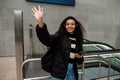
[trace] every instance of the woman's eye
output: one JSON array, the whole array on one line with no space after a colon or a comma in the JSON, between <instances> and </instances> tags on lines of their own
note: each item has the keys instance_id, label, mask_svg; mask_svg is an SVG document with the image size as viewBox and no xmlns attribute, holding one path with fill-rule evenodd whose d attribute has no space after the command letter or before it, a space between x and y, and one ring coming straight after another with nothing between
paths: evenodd
<instances>
[{"instance_id":1,"label":"woman's eye","mask_svg":"<svg viewBox=\"0 0 120 80\"><path fill-rule=\"evenodd\" d=\"M71 25L76 25L74 24L66 24L66 26Z\"/></svg>"},{"instance_id":2,"label":"woman's eye","mask_svg":"<svg viewBox=\"0 0 120 80\"><path fill-rule=\"evenodd\" d=\"M72 24L70 25L74 25L76 24Z\"/></svg>"},{"instance_id":3,"label":"woman's eye","mask_svg":"<svg viewBox=\"0 0 120 80\"><path fill-rule=\"evenodd\" d=\"M66 24L67 27L69 24Z\"/></svg>"}]
</instances>

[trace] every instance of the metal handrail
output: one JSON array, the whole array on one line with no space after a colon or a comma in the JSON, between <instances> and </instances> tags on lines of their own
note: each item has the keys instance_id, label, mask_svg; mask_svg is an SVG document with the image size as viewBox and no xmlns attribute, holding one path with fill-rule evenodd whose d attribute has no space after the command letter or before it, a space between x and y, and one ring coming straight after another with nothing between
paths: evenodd
<instances>
[{"instance_id":1,"label":"metal handrail","mask_svg":"<svg viewBox=\"0 0 120 80\"><path fill-rule=\"evenodd\" d=\"M33 59L29 59L25 60L22 64L22 68L24 65L24 64L28 63L26 62L35 61L40 61L42 59L40 58L31 58Z\"/></svg>"},{"instance_id":2,"label":"metal handrail","mask_svg":"<svg viewBox=\"0 0 120 80\"><path fill-rule=\"evenodd\" d=\"M110 73L111 63L108 63L102 60L91 60L89 61L84 61L82 65L82 72L78 72L79 75L80 73L82 77L80 78L83 80L84 80L84 72L85 74L84 69L84 65L88 63L94 63L98 62L99 64L99 68L98 75L99 73L98 78L100 78L99 74L100 76L100 71L101 63L103 63L107 65L108 65L109 69L108 67L108 80L109 80ZM33 59L28 59L24 61L21 68L21 72L23 72L23 66L27 63L33 61L41 61L41 58L31 58ZM25 80L30 79L28 80L32 79L30 80L43 79L47 79L52 77L50 76L44 76L40 77L31 78L23 79ZM92 56L91 57L96 56L97 57L101 55L94 55ZM88 58L91 56L84 56L85 58L88 57Z\"/></svg>"},{"instance_id":3,"label":"metal handrail","mask_svg":"<svg viewBox=\"0 0 120 80\"><path fill-rule=\"evenodd\" d=\"M31 78L23 79L26 80L37 80L42 79L40 80L45 79L51 78L51 76L42 76L44 77L39 77Z\"/></svg>"},{"instance_id":4,"label":"metal handrail","mask_svg":"<svg viewBox=\"0 0 120 80\"><path fill-rule=\"evenodd\" d=\"M41 61L41 58L31 58L33 59L28 59L24 61L21 68L21 72L23 73L23 66L27 63L33 61ZM46 79L52 77L50 76L43 76L41 77L32 78L24 79L25 80L31 80L42 79ZM23 79L22 78L22 80L23 80Z\"/></svg>"},{"instance_id":5,"label":"metal handrail","mask_svg":"<svg viewBox=\"0 0 120 80\"><path fill-rule=\"evenodd\" d=\"M100 60L92 60L90 61L85 61L85 63L94 63L98 62L99 63L99 67L98 76L98 80L100 77L100 71L101 63L103 63L107 65L108 65L109 69L108 67L108 78L107 76L108 80L110 80L110 73L111 63L108 63L104 61Z\"/></svg>"},{"instance_id":6,"label":"metal handrail","mask_svg":"<svg viewBox=\"0 0 120 80\"><path fill-rule=\"evenodd\" d=\"M41 61L41 58L31 58L33 59L28 59L24 61L21 68L21 72L23 73L23 66L27 63L33 61ZM23 80L32 80L45 79L51 78L51 76L43 76L41 77L29 78ZM80 72L78 73L82 75L82 80L84 80L84 76L83 78L84 74L83 76L84 71L83 73L84 69L84 64L83 62L82 68L82 72Z\"/></svg>"}]
</instances>

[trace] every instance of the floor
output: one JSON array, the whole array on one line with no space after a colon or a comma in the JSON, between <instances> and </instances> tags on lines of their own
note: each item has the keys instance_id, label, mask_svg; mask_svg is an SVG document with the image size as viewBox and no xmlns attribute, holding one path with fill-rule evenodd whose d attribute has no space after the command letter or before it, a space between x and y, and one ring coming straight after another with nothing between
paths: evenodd
<instances>
[{"instance_id":1,"label":"floor","mask_svg":"<svg viewBox=\"0 0 120 80\"><path fill-rule=\"evenodd\" d=\"M0 80L17 80L16 77L16 64L15 57L0 57Z\"/></svg>"}]
</instances>

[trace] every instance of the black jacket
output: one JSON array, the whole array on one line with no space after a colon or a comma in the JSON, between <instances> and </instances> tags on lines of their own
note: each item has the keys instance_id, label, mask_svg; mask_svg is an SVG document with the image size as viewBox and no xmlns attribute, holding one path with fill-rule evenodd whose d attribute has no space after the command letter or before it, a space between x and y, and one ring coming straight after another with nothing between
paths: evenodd
<instances>
[{"instance_id":1,"label":"black jacket","mask_svg":"<svg viewBox=\"0 0 120 80\"><path fill-rule=\"evenodd\" d=\"M50 47L48 51L48 53L51 49L55 57L54 58L54 62L53 67L51 71L51 75L58 78L63 79L66 77L67 70L68 64L70 53L70 45L71 43L67 35L63 36L59 36L58 34L50 35L47 29L47 27L45 23L44 26L41 28L37 25L36 29L37 35L40 41L45 45L49 47ZM81 64L83 62L83 58L79 59L75 59L74 68L75 73L76 77L76 80L78 80L78 74L76 62L77 63ZM78 52L82 51L82 46L80 45L76 45L77 49L76 47L76 52Z\"/></svg>"}]
</instances>

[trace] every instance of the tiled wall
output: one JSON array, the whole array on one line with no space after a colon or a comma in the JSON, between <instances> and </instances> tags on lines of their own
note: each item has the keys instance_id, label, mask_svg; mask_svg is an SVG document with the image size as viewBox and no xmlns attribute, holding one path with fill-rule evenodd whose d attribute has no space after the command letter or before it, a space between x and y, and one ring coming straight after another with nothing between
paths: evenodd
<instances>
[{"instance_id":1,"label":"tiled wall","mask_svg":"<svg viewBox=\"0 0 120 80\"><path fill-rule=\"evenodd\" d=\"M21 10L23 11L24 29L24 34L25 50L25 54L29 54L29 23L32 23L34 27L33 28L33 50L34 54L46 53L46 47L40 43L37 37L36 38L35 26L37 23L31 14L31 8L40 4L40 5L44 7L45 13L44 21L45 21L48 26L48 29L50 33L54 33L58 28L60 23L65 17L70 15L74 16L82 23L86 30L87 35L86 37L87 39L99 41L107 43L115 47L119 48L120 46L119 42L120 40L119 34L120 34L120 11L119 9L120 5L119 6L120 1L118 0L76 0L76 3L74 7L73 6L57 5L53 4L39 3L27 2L24 0L2 0L0 3L0 56L15 55L15 39L14 32L14 15L13 10Z\"/></svg>"}]
</instances>

